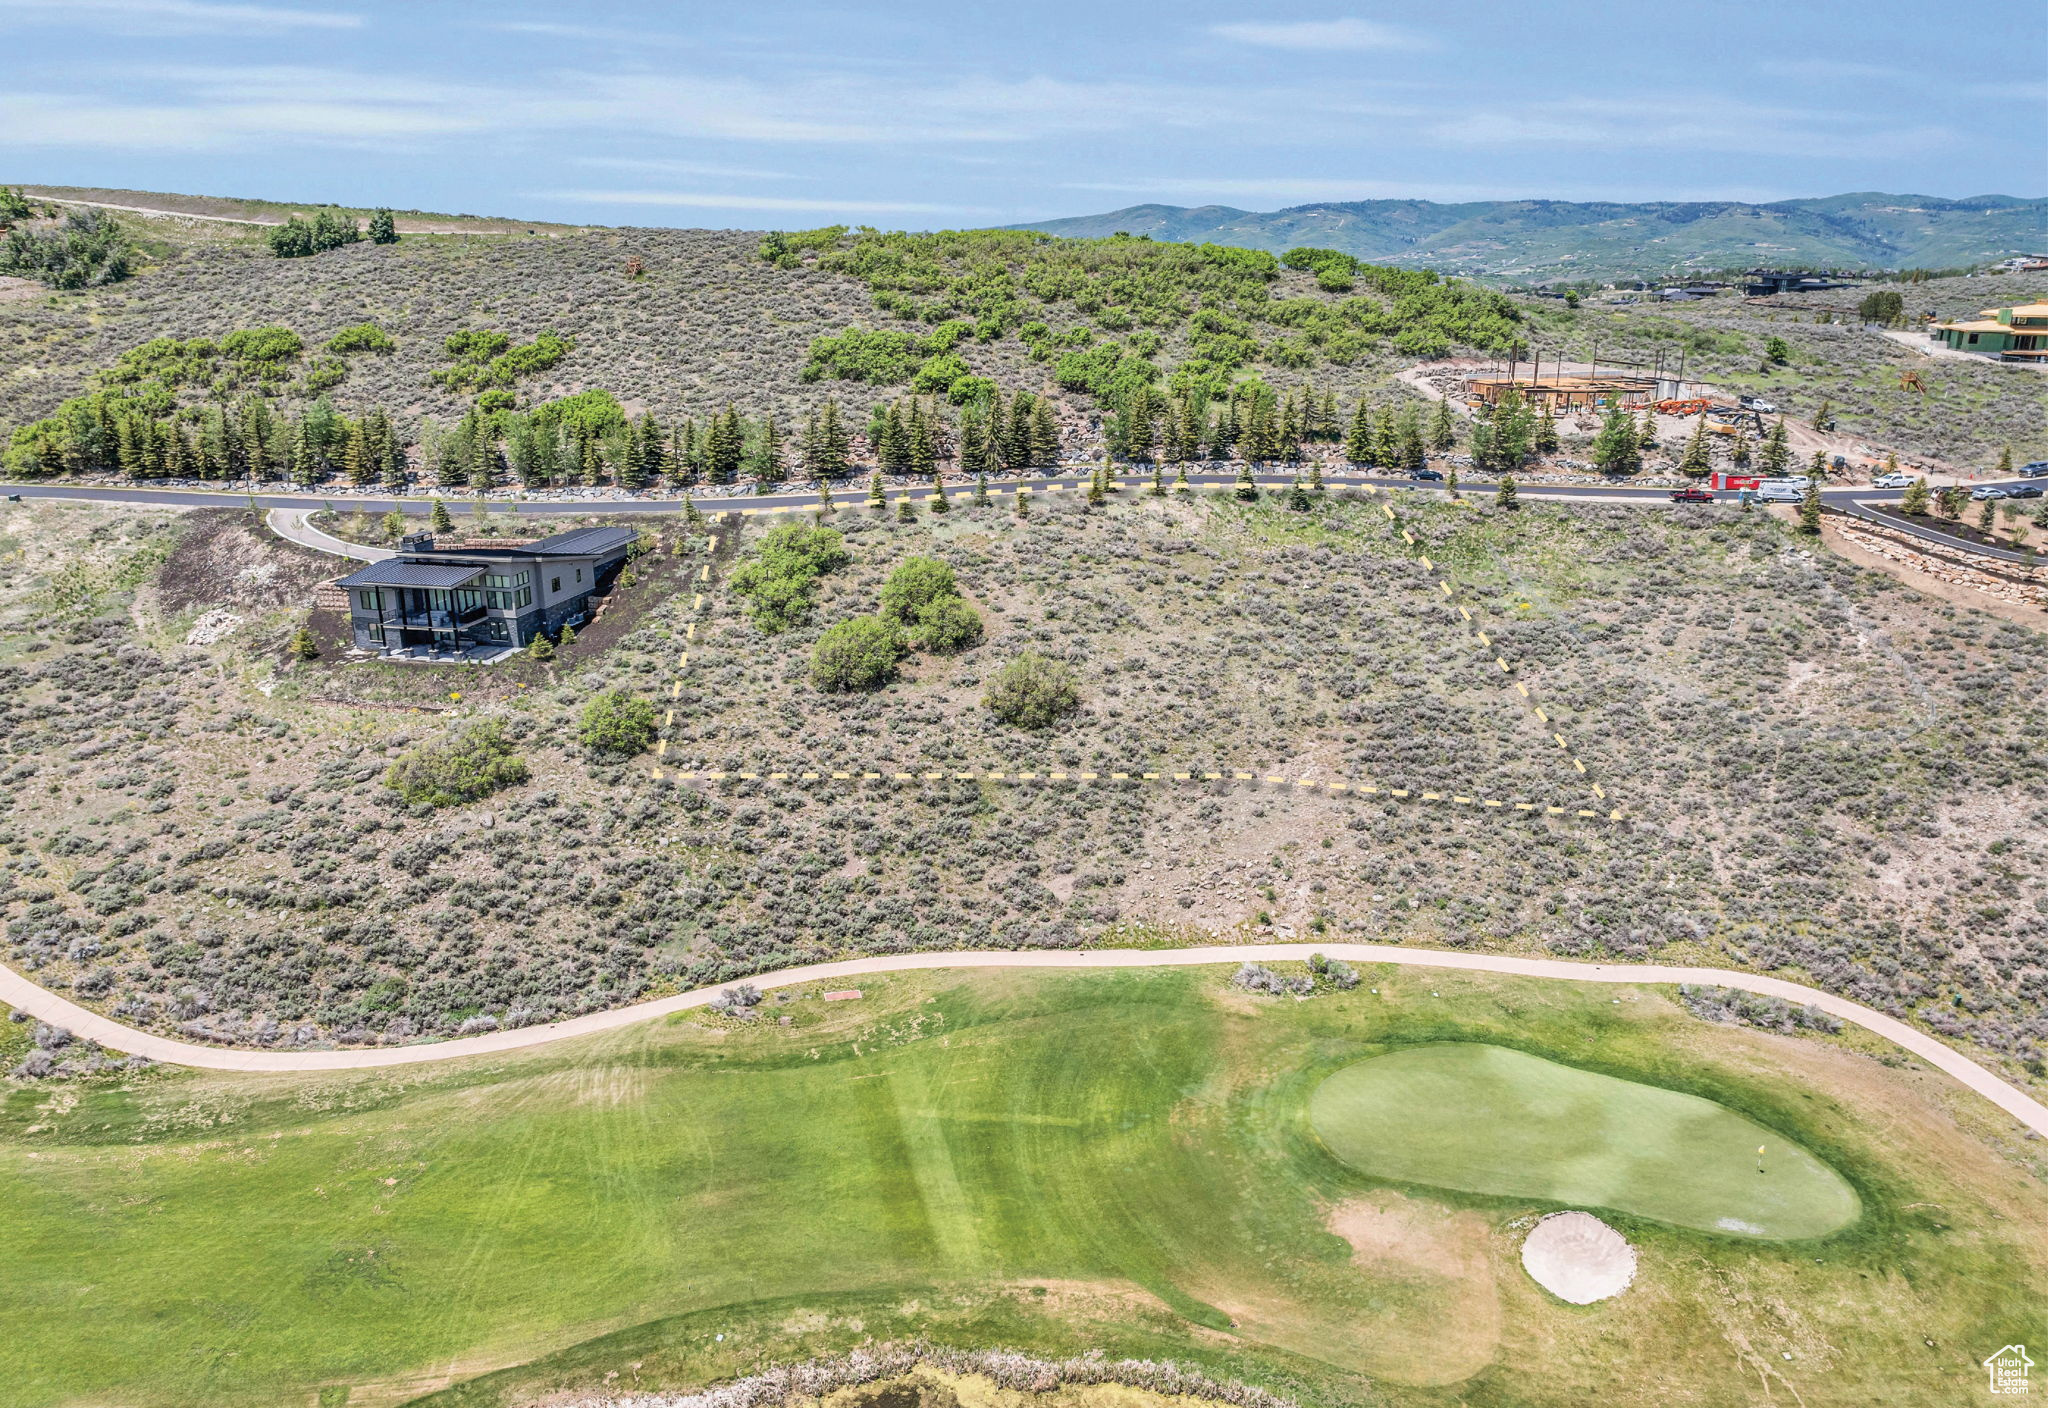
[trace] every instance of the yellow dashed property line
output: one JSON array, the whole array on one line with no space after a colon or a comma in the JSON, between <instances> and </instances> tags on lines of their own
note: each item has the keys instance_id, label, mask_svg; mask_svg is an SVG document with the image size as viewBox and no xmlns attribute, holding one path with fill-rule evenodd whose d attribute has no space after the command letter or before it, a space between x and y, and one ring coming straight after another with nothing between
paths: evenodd
<instances>
[{"instance_id":1,"label":"yellow dashed property line","mask_svg":"<svg viewBox=\"0 0 2048 1408\"><path fill-rule=\"evenodd\" d=\"M1439 577L1438 585L1446 599L1456 604L1461 617L1482 647L1492 649L1495 645L1487 632L1477 624L1473 612L1465 605L1456 601L1456 592L1447 577ZM1550 718L1534 699L1526 683L1514 677L1514 670L1501 653L1495 653L1495 663L1500 672L1508 677L1516 690L1531 706L1540 721L1547 725L1551 724ZM1434 573L1437 566L1426 552L1419 555L1421 564L1427 572ZM1417 537L1404 525L1400 525L1402 538L1411 546L1417 545ZM1391 522L1399 524L1399 516L1391 505L1382 505ZM1589 775L1583 762L1573 755L1572 763L1581 776ZM1554 731L1553 735L1561 749L1570 750L1561 733ZM1604 801L1606 796L1595 783L1594 790ZM1499 807L1501 802L1487 801L1482 805ZM1425 800L1436 800L1435 794L1424 794ZM1617 810L1612 813L1613 819L1619 819L1621 813ZM1521 603L1521 609L1529 609L1530 603ZM1456 799L1467 802L1471 799Z\"/></svg>"}]
</instances>

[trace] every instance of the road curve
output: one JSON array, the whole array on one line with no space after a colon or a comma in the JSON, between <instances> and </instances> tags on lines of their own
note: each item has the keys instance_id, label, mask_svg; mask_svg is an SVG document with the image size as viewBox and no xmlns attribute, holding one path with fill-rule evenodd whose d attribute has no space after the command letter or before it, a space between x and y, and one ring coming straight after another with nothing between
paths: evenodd
<instances>
[{"instance_id":1,"label":"road curve","mask_svg":"<svg viewBox=\"0 0 2048 1408\"><path fill-rule=\"evenodd\" d=\"M354 543L338 538L311 525L309 510L296 508L274 508L266 516L266 523L280 537L318 551L368 563L387 559L396 555L392 550Z\"/></svg>"},{"instance_id":2,"label":"road curve","mask_svg":"<svg viewBox=\"0 0 2048 1408\"><path fill-rule=\"evenodd\" d=\"M1305 958L1315 952L1357 963L1377 963L1608 984L1712 984L1804 1003L1871 1031L1940 1069L2041 1136L2048 1136L2048 1107L1940 1041L1903 1022L1839 996L1779 978L1704 967L1589 963L1356 943L1284 944L1230 945L1163 950L974 951L875 956L795 967L747 979L758 988L769 989L897 971L994 968L1083 969L1190 966ZM706 988L557 1022L428 1044L351 1050L275 1051L208 1047L137 1031L49 992L0 964L0 1002L104 1046L170 1064L239 1072L306 1072L393 1067L507 1052L620 1028L709 1004L720 989Z\"/></svg>"}]
</instances>

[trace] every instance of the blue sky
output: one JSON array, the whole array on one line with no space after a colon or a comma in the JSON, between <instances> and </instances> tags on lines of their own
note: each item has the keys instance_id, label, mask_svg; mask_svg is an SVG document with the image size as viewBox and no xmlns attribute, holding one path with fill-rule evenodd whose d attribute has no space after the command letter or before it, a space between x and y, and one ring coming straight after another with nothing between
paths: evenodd
<instances>
[{"instance_id":1,"label":"blue sky","mask_svg":"<svg viewBox=\"0 0 2048 1408\"><path fill-rule=\"evenodd\" d=\"M1598 0L1293 6L1058 0L1030 5L863 5L767 0L738 5L386 3L382 0L0 0L0 180L373 204L579 222L792 228L838 221L918 228L1017 222L1152 201L1271 209L1310 201L1377 198L1770 199L1868 189L1950 196L2048 193L2048 9L2035 0L1696 3L1682 10Z\"/></svg>"}]
</instances>

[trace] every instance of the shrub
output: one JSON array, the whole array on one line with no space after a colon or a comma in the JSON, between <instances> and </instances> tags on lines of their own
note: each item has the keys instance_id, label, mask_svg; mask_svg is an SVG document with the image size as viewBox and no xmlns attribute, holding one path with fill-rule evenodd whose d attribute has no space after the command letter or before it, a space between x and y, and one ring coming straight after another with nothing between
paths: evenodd
<instances>
[{"instance_id":1,"label":"shrub","mask_svg":"<svg viewBox=\"0 0 2048 1408\"><path fill-rule=\"evenodd\" d=\"M1230 979L1233 985L1245 990L1278 995L1305 994L1313 990L1313 981L1306 977L1284 977L1261 964L1244 963Z\"/></svg>"},{"instance_id":2,"label":"shrub","mask_svg":"<svg viewBox=\"0 0 2048 1408\"><path fill-rule=\"evenodd\" d=\"M777 634L799 623L807 616L816 579L850 560L841 533L829 528L787 524L772 530L763 538L755 558L739 566L728 581L734 591L751 599L750 617L764 633Z\"/></svg>"},{"instance_id":3,"label":"shrub","mask_svg":"<svg viewBox=\"0 0 2048 1408\"><path fill-rule=\"evenodd\" d=\"M0 249L0 273L35 278L51 289L70 290L101 286L125 279L133 272L134 248L117 222L104 211L89 209L68 215L62 225L52 230L13 229Z\"/></svg>"},{"instance_id":4,"label":"shrub","mask_svg":"<svg viewBox=\"0 0 2048 1408\"><path fill-rule=\"evenodd\" d=\"M358 352L392 353L396 350L397 345L394 339L374 322L364 322L343 328L327 341L324 349L337 355Z\"/></svg>"},{"instance_id":5,"label":"shrub","mask_svg":"<svg viewBox=\"0 0 2048 1408\"><path fill-rule=\"evenodd\" d=\"M817 688L825 692L853 692L878 688L893 679L904 645L896 629L878 616L863 616L835 624L823 633L813 650L810 675Z\"/></svg>"},{"instance_id":6,"label":"shrub","mask_svg":"<svg viewBox=\"0 0 2048 1408\"><path fill-rule=\"evenodd\" d=\"M1082 698L1071 668L1062 662L1029 651L1001 668L984 696L984 705L1003 721L1021 729L1045 729L1081 708Z\"/></svg>"},{"instance_id":7,"label":"shrub","mask_svg":"<svg viewBox=\"0 0 2048 1408\"><path fill-rule=\"evenodd\" d=\"M894 569L884 584L881 594L881 614L887 619L906 626L915 623L927 607L938 601L958 594L955 574L950 565L939 559L913 555Z\"/></svg>"},{"instance_id":8,"label":"shrub","mask_svg":"<svg viewBox=\"0 0 2048 1408\"><path fill-rule=\"evenodd\" d=\"M391 765L383 782L410 804L443 807L471 802L527 780L530 770L513 752L500 724L489 721L472 726L460 733L407 752Z\"/></svg>"},{"instance_id":9,"label":"shrub","mask_svg":"<svg viewBox=\"0 0 2048 1408\"><path fill-rule=\"evenodd\" d=\"M657 733L656 710L650 702L614 689L598 696L585 707L582 715L580 737L583 744L594 752L613 758L627 758L641 753L653 744Z\"/></svg>"},{"instance_id":10,"label":"shrub","mask_svg":"<svg viewBox=\"0 0 2048 1408\"><path fill-rule=\"evenodd\" d=\"M979 613L960 596L947 596L929 603L918 615L914 636L920 648L935 653L946 654L966 649L980 642L985 631Z\"/></svg>"}]
</instances>

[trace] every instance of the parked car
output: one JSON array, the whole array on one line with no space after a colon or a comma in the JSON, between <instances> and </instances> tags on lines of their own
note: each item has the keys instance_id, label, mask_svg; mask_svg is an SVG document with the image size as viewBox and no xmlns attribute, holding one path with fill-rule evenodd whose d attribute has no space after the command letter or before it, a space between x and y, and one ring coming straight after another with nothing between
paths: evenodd
<instances>
[{"instance_id":1,"label":"parked car","mask_svg":"<svg viewBox=\"0 0 2048 1408\"><path fill-rule=\"evenodd\" d=\"M1778 409L1775 404L1763 398L1750 395L1740 395L1737 402L1742 408L1752 410L1765 415L1776 414Z\"/></svg>"},{"instance_id":2,"label":"parked car","mask_svg":"<svg viewBox=\"0 0 2048 1408\"><path fill-rule=\"evenodd\" d=\"M2016 471L2019 476L2028 478L2048 476L2048 461L2036 461L2019 466Z\"/></svg>"},{"instance_id":3,"label":"parked car","mask_svg":"<svg viewBox=\"0 0 2048 1408\"><path fill-rule=\"evenodd\" d=\"M1804 498L1806 489L1785 482L1766 481L1753 491L1745 491L1754 497L1749 501L1767 503L1800 503Z\"/></svg>"},{"instance_id":4,"label":"parked car","mask_svg":"<svg viewBox=\"0 0 2048 1408\"><path fill-rule=\"evenodd\" d=\"M2048 495L2048 488L2038 484L2031 483L2007 487L2004 491L2004 497L2011 499L2024 498L2039 498Z\"/></svg>"},{"instance_id":5,"label":"parked car","mask_svg":"<svg viewBox=\"0 0 2048 1408\"><path fill-rule=\"evenodd\" d=\"M1694 485L1670 491L1669 499L1675 503L1710 503L1715 501L1715 495L1710 491Z\"/></svg>"},{"instance_id":6,"label":"parked car","mask_svg":"<svg viewBox=\"0 0 2048 1408\"><path fill-rule=\"evenodd\" d=\"M2007 490L1999 486L1993 485L1985 485L1972 490L1970 498L1977 501L2001 499L2007 497Z\"/></svg>"},{"instance_id":7,"label":"parked car","mask_svg":"<svg viewBox=\"0 0 2048 1408\"><path fill-rule=\"evenodd\" d=\"M1444 481L1445 475L1440 471L1428 468L1420 468L1410 472L1409 479L1423 481Z\"/></svg>"},{"instance_id":8,"label":"parked car","mask_svg":"<svg viewBox=\"0 0 2048 1408\"><path fill-rule=\"evenodd\" d=\"M1902 471L1879 476L1873 480L1873 487L1885 489L1894 489L1910 487L1916 480L1916 476Z\"/></svg>"}]
</instances>

